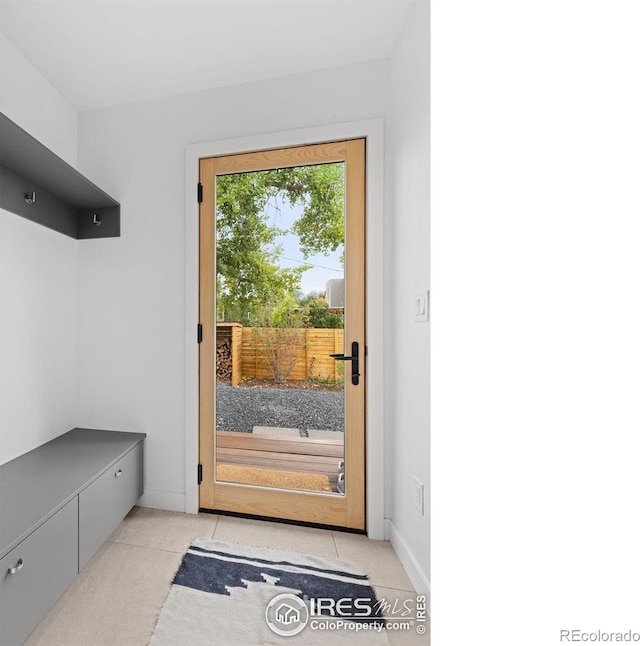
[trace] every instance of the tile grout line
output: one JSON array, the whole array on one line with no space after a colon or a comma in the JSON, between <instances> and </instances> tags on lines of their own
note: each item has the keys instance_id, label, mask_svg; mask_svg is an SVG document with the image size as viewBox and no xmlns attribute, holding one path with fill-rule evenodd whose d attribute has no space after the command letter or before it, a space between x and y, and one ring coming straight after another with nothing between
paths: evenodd
<instances>
[{"instance_id":1,"label":"tile grout line","mask_svg":"<svg viewBox=\"0 0 640 646\"><path fill-rule=\"evenodd\" d=\"M396 591L407 592L411 594L418 595L418 593L414 590L409 590L405 588L400 588L393 586L386 585L382 584L374 583L370 580L370 582L373 587L384 588Z\"/></svg>"},{"instance_id":2,"label":"tile grout line","mask_svg":"<svg viewBox=\"0 0 640 646\"><path fill-rule=\"evenodd\" d=\"M335 532L331 531L331 536L334 544L334 548L336 553L336 558L341 559L340 554L338 550L337 544L335 538Z\"/></svg>"},{"instance_id":3,"label":"tile grout line","mask_svg":"<svg viewBox=\"0 0 640 646\"><path fill-rule=\"evenodd\" d=\"M360 567L367 576L371 584L390 589L400 591L416 594L416 591L411 587L411 589L404 587L399 587L396 585L389 585L382 583L374 583L367 568L355 557L341 556L335 536L335 532L332 532L337 554L339 559L344 560L351 561ZM408 578L408 575L402 563L398 560L398 564L403 574ZM368 546L372 540L365 536ZM409 580L409 585L411 586L411 582ZM397 557L393 551L393 554Z\"/></svg>"},{"instance_id":4,"label":"tile grout line","mask_svg":"<svg viewBox=\"0 0 640 646\"><path fill-rule=\"evenodd\" d=\"M190 542L188 547L186 547L184 551L178 551L162 548L154 547L146 545L141 545L133 543L129 543L124 541L107 539L106 543L118 544L141 548L142 549L148 549L156 551L160 551L173 554L185 554L192 542Z\"/></svg>"},{"instance_id":5,"label":"tile grout line","mask_svg":"<svg viewBox=\"0 0 640 646\"><path fill-rule=\"evenodd\" d=\"M217 530L220 518L218 515L216 518L214 527L211 535L211 539L213 540L215 536L215 534Z\"/></svg>"}]
</instances>

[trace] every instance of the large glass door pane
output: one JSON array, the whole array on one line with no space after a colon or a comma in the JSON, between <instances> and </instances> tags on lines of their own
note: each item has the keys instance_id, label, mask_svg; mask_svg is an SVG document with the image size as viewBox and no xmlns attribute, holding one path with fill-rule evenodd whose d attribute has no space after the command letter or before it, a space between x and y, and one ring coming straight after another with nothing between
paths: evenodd
<instances>
[{"instance_id":1,"label":"large glass door pane","mask_svg":"<svg viewBox=\"0 0 640 646\"><path fill-rule=\"evenodd\" d=\"M218 175L216 179L216 477L218 481L343 495L345 472L344 453L345 415L344 371L351 368L331 355L345 355L345 163L341 162Z\"/></svg>"}]
</instances>

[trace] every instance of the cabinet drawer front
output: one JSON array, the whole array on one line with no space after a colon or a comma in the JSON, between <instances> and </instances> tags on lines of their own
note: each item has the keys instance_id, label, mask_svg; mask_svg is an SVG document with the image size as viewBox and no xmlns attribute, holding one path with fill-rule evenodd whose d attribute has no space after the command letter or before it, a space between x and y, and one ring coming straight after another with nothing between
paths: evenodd
<instances>
[{"instance_id":1,"label":"cabinet drawer front","mask_svg":"<svg viewBox=\"0 0 640 646\"><path fill-rule=\"evenodd\" d=\"M76 496L15 548L0 560L0 645L5 646L18 646L23 643L78 574L78 500Z\"/></svg>"},{"instance_id":2,"label":"cabinet drawer front","mask_svg":"<svg viewBox=\"0 0 640 646\"><path fill-rule=\"evenodd\" d=\"M79 570L83 568L141 496L143 491L143 447L140 443L79 494Z\"/></svg>"}]
</instances>

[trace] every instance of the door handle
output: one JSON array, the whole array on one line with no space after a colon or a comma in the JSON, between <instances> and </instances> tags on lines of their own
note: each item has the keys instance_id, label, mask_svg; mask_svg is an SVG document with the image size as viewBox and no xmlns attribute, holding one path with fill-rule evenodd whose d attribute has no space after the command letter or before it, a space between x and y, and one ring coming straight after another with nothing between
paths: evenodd
<instances>
[{"instance_id":1,"label":"door handle","mask_svg":"<svg viewBox=\"0 0 640 646\"><path fill-rule=\"evenodd\" d=\"M338 361L351 361L351 380L353 385L359 385L359 343L355 340L352 344L351 356L347 356L344 354L332 354L328 355Z\"/></svg>"}]
</instances>

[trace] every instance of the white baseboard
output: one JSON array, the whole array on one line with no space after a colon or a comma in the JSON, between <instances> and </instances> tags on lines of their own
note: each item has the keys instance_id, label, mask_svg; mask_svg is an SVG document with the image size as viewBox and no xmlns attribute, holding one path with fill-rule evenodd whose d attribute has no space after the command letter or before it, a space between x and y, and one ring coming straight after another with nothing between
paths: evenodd
<instances>
[{"instance_id":1,"label":"white baseboard","mask_svg":"<svg viewBox=\"0 0 640 646\"><path fill-rule=\"evenodd\" d=\"M400 535L390 519L385 519L385 539L389 540L396 553L417 593L426 595L427 611L430 617L430 583L425 573L405 541Z\"/></svg>"},{"instance_id":2,"label":"white baseboard","mask_svg":"<svg viewBox=\"0 0 640 646\"><path fill-rule=\"evenodd\" d=\"M136 505L149 508L160 509L170 511L185 512L186 505L185 494L181 493L169 492L145 489L143 494Z\"/></svg>"}]
</instances>

